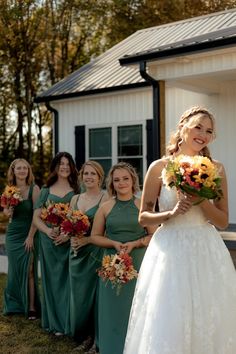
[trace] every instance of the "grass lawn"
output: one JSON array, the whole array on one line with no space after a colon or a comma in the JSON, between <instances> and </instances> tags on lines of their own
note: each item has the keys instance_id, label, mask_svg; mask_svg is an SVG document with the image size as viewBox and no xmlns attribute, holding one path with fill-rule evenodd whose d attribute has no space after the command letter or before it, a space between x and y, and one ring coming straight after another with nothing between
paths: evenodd
<instances>
[{"instance_id":1,"label":"grass lawn","mask_svg":"<svg viewBox=\"0 0 236 354\"><path fill-rule=\"evenodd\" d=\"M4 354L8 354L12 353L17 354L47 354L62 353L60 354L72 353L73 350L77 345L73 340L67 337L56 337L52 334L46 333L40 326L40 320L32 321L27 320L24 316L20 315L3 316L2 312L3 302L3 290L5 286L6 278L6 274L0 274L0 353ZM80 354L84 354L80 351L74 351L73 353Z\"/></svg>"}]
</instances>

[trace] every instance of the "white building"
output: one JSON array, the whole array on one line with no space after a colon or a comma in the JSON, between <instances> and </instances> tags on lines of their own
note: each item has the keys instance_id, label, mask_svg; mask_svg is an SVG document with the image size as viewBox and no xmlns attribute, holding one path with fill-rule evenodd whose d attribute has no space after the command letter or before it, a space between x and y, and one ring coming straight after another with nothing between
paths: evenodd
<instances>
[{"instance_id":1,"label":"white building","mask_svg":"<svg viewBox=\"0 0 236 354\"><path fill-rule=\"evenodd\" d=\"M236 225L236 169L235 165L236 137L236 13L236 9L226 11L145 29L138 31L103 54L67 77L37 97L36 101L46 104L48 108L54 112L54 139L55 151L68 151L75 157L78 167L87 159L95 159L102 163L106 171L113 164L122 159L136 165L142 180L150 162L164 154L164 147L182 112L193 105L203 105L212 111L216 118L217 138L211 147L212 156L223 162L227 171L229 188L230 223Z\"/></svg>"}]
</instances>

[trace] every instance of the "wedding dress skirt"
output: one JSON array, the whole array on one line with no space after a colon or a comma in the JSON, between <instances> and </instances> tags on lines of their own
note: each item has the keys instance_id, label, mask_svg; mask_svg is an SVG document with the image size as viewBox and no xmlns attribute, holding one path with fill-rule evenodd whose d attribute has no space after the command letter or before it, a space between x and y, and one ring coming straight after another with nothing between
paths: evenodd
<instances>
[{"instance_id":1,"label":"wedding dress skirt","mask_svg":"<svg viewBox=\"0 0 236 354\"><path fill-rule=\"evenodd\" d=\"M200 207L194 205L187 213L170 219L159 228L155 233L146 252L139 274L132 306L125 346L124 354L236 354L236 272L229 253L218 231L206 221ZM176 192L162 187L159 203L160 210L171 210L176 202Z\"/></svg>"}]
</instances>

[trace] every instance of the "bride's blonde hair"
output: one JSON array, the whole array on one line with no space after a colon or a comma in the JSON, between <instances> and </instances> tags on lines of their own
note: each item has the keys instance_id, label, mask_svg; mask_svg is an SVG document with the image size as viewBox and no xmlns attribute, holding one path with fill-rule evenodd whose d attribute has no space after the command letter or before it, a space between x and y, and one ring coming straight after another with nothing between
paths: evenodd
<instances>
[{"instance_id":1,"label":"bride's blonde hair","mask_svg":"<svg viewBox=\"0 0 236 354\"><path fill-rule=\"evenodd\" d=\"M177 128L176 132L172 133L169 143L166 148L166 154L167 156L172 155L178 151L184 135L186 132L188 128L192 128L194 125L198 124L201 119L205 117L207 117L211 120L213 129L213 137L211 138L215 138L215 120L212 114L205 108L198 106L194 106L189 109L183 113L177 126ZM206 157L211 158L210 153L208 147L204 147L200 152L201 155Z\"/></svg>"}]
</instances>

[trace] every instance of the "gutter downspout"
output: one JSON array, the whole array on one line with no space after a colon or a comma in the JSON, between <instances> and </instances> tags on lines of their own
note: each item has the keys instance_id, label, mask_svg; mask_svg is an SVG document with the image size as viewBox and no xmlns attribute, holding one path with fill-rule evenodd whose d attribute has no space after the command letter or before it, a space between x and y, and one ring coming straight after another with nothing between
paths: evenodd
<instances>
[{"instance_id":1,"label":"gutter downspout","mask_svg":"<svg viewBox=\"0 0 236 354\"><path fill-rule=\"evenodd\" d=\"M50 105L50 102L45 102L46 107L49 111L53 113L54 119L54 123L53 127L54 133L54 155L56 155L58 153L59 149L59 114L57 110Z\"/></svg>"},{"instance_id":2,"label":"gutter downspout","mask_svg":"<svg viewBox=\"0 0 236 354\"><path fill-rule=\"evenodd\" d=\"M155 160L161 158L160 139L160 87L159 82L148 74L146 70L146 61L141 61L139 64L139 71L142 78L143 78L152 85L153 91L153 128L152 132L153 148L153 153L152 160Z\"/></svg>"}]
</instances>

